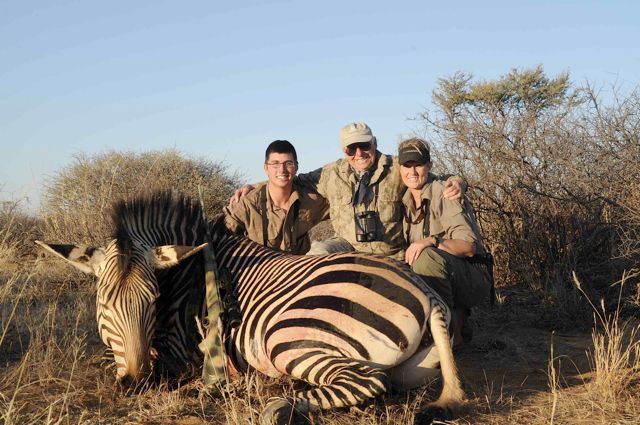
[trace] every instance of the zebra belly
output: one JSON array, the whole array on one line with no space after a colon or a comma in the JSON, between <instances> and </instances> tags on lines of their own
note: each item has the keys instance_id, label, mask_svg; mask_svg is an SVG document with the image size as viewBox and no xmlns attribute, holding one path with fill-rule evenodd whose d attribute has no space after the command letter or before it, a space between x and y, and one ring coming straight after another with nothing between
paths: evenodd
<instances>
[{"instance_id":1,"label":"zebra belly","mask_svg":"<svg viewBox=\"0 0 640 425\"><path fill-rule=\"evenodd\" d=\"M269 330L265 343L270 362L282 373L294 374L297 367L304 369L306 363L300 360L306 358L312 361L314 354L323 353L363 361L378 368L386 369L403 362L414 354L422 337L423 329L407 312L396 306L391 310L384 308L384 302L372 300L369 309L343 312L325 308L303 309L291 309L283 313ZM362 317L363 313L369 317Z\"/></svg>"},{"instance_id":2,"label":"zebra belly","mask_svg":"<svg viewBox=\"0 0 640 425\"><path fill-rule=\"evenodd\" d=\"M388 260L357 256L354 262L327 262L327 267L318 267L297 281L292 277L277 282L278 290L264 291L255 282L246 288L253 288L255 292L241 291L240 301L244 316L240 344L242 353L252 367L270 376L285 374L300 377L297 373L303 365L319 361L322 356L356 360L387 369L403 362L415 353L426 329L430 308L430 299L421 288L419 278ZM346 256L334 259L350 259Z\"/></svg>"}]
</instances>

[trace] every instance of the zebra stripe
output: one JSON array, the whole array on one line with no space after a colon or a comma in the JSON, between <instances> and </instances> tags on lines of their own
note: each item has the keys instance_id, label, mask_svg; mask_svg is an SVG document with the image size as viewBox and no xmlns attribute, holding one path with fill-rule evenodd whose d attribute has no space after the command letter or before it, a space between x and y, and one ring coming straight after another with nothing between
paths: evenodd
<instances>
[{"instance_id":1,"label":"zebra stripe","mask_svg":"<svg viewBox=\"0 0 640 425\"><path fill-rule=\"evenodd\" d=\"M199 217L200 208L193 208L188 200L174 200L168 194L153 196L154 202L144 199L139 199L129 202L120 202L114 206L112 213L115 228L114 239L105 250L106 258L103 272L99 276L97 287L97 320L99 333L103 342L112 348L117 369L117 377L122 380L139 380L150 372L152 362L150 356L152 349L157 354L154 371L164 372L174 377L181 375L202 362L202 356L197 348L198 340L194 317L204 315L204 290L202 283L203 266L201 259L194 257L187 259L177 267L157 270L149 252L159 245L195 245L202 243L204 227Z\"/></svg>"}]
</instances>

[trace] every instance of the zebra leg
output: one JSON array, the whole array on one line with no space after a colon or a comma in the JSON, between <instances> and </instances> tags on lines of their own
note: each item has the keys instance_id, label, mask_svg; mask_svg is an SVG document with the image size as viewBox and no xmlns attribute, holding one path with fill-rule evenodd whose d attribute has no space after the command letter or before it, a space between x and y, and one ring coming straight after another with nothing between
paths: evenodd
<instances>
[{"instance_id":1,"label":"zebra leg","mask_svg":"<svg viewBox=\"0 0 640 425\"><path fill-rule=\"evenodd\" d=\"M426 410L416 415L415 424L431 424L433 420L450 420L453 416L454 410L459 407L464 403L465 396L458 376L447 326L440 306L436 304L432 307L430 318L430 328L440 361L443 380L443 388L440 397L436 401L429 404Z\"/></svg>"},{"instance_id":2,"label":"zebra leg","mask_svg":"<svg viewBox=\"0 0 640 425\"><path fill-rule=\"evenodd\" d=\"M356 405L368 399L385 393L388 386L388 378L386 373L382 370L371 366L361 361L347 358L324 354L315 358L302 374L300 378L319 386L309 390L299 391L295 393L295 407L303 411L338 408ZM295 373L291 373L293 377L297 377Z\"/></svg>"},{"instance_id":3,"label":"zebra leg","mask_svg":"<svg viewBox=\"0 0 640 425\"><path fill-rule=\"evenodd\" d=\"M385 393L388 385L388 379L386 373L380 369L372 367L361 361L327 354L322 352L318 352L314 355L306 356L306 360L294 368L290 373L293 378L301 379L318 386L309 390L297 391L292 402L280 401L270 403L263 412L263 423L272 423L280 418L289 417L293 408L297 413L305 414L311 411L353 406L369 399Z\"/></svg>"}]
</instances>

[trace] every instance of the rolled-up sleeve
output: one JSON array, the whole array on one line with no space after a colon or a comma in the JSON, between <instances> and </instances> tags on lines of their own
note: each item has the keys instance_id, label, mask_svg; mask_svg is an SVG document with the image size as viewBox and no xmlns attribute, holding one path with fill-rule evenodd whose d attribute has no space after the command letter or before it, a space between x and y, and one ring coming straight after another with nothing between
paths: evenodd
<instances>
[{"instance_id":1,"label":"rolled-up sleeve","mask_svg":"<svg viewBox=\"0 0 640 425\"><path fill-rule=\"evenodd\" d=\"M456 239L474 243L478 241L478 237L474 232L467 213L463 208L461 202L457 201L452 201L442 197L436 206L434 205L434 211L442 226L445 232L446 239Z\"/></svg>"},{"instance_id":2,"label":"rolled-up sleeve","mask_svg":"<svg viewBox=\"0 0 640 425\"><path fill-rule=\"evenodd\" d=\"M224 220L225 226L228 230L234 234L241 234L246 235L247 232L245 224L248 219L246 209L242 200L241 201L231 204L231 206L227 206L223 208L224 216Z\"/></svg>"}]
</instances>

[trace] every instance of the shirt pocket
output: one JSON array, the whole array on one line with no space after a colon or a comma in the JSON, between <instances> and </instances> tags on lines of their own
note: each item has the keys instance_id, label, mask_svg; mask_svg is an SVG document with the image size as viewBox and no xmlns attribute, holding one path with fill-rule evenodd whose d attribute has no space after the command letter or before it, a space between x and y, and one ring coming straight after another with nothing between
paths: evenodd
<instances>
[{"instance_id":1,"label":"shirt pocket","mask_svg":"<svg viewBox=\"0 0 640 425\"><path fill-rule=\"evenodd\" d=\"M352 197L343 195L344 196L337 197L335 202L332 202L330 206L330 212L332 220L335 218L341 217L343 219L350 214L353 215Z\"/></svg>"},{"instance_id":2,"label":"shirt pocket","mask_svg":"<svg viewBox=\"0 0 640 425\"><path fill-rule=\"evenodd\" d=\"M338 196L332 199L330 205L330 220L336 233L340 236L346 238L350 234L354 224L354 212L351 203L351 197L344 195L342 196Z\"/></svg>"},{"instance_id":3,"label":"shirt pocket","mask_svg":"<svg viewBox=\"0 0 640 425\"><path fill-rule=\"evenodd\" d=\"M391 224L402 223L402 209L403 207L401 201L393 197L386 195L380 195L378 201L378 211L382 222L385 227Z\"/></svg>"},{"instance_id":4,"label":"shirt pocket","mask_svg":"<svg viewBox=\"0 0 640 425\"><path fill-rule=\"evenodd\" d=\"M294 226L296 228L296 232L297 236L304 235L309 231L312 226L312 212L309 210L303 210L305 211L300 211L296 219Z\"/></svg>"}]
</instances>

